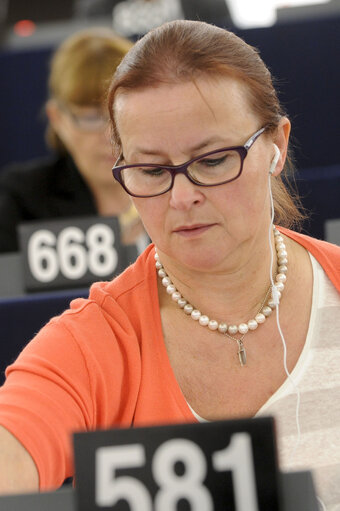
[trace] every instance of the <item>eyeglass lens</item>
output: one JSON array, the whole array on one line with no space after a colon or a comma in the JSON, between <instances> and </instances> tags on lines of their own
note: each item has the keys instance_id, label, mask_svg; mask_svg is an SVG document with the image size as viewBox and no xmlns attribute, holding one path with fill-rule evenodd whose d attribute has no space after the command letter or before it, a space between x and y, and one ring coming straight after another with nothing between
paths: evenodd
<instances>
[{"instance_id":1,"label":"eyeglass lens","mask_svg":"<svg viewBox=\"0 0 340 511\"><path fill-rule=\"evenodd\" d=\"M238 151L232 150L225 150L223 151L217 151L207 156L195 160L186 167L187 174L195 183L208 186L221 184L235 178L239 174L241 167L241 157ZM122 170L121 176L125 186L130 192L137 195L150 196L159 194L168 190L171 186L172 180L172 176L170 171L161 167L154 167L146 165L142 166L129 167Z\"/></svg>"},{"instance_id":2,"label":"eyeglass lens","mask_svg":"<svg viewBox=\"0 0 340 511\"><path fill-rule=\"evenodd\" d=\"M86 131L95 131L103 129L108 126L108 118L100 113L87 114L85 115L72 113L72 117L79 128Z\"/></svg>"}]
</instances>

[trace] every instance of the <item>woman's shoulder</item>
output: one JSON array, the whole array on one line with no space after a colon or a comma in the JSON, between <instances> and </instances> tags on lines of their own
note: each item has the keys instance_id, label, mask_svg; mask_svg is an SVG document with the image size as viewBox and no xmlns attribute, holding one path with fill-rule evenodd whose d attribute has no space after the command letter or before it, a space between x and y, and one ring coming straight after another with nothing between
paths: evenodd
<instances>
[{"instance_id":1,"label":"woman's shoulder","mask_svg":"<svg viewBox=\"0 0 340 511\"><path fill-rule=\"evenodd\" d=\"M156 314L149 295L148 288L152 287L148 277L148 268L153 258L153 247L149 246L141 255L136 262L111 282L99 282L92 285L88 298L77 298L72 301L69 308L60 315L52 318L40 331L24 350L26 355L38 353L47 359L55 359L59 357L58 353L67 351L68 355L72 347L75 368L82 364L81 360L87 360L86 364L92 364L94 359L101 360L103 364L108 353L112 356L115 350L120 350L133 355L142 341L145 324L150 328L150 322L146 322L148 314Z\"/></svg>"},{"instance_id":2,"label":"woman's shoulder","mask_svg":"<svg viewBox=\"0 0 340 511\"><path fill-rule=\"evenodd\" d=\"M150 244L138 257L135 262L128 267L120 274L108 282L96 282L91 286L88 299L83 298L72 300L69 312L70 314L78 313L84 309L94 305L98 313L108 315L116 318L125 316L131 318L135 322L137 318L147 314L150 307L154 308L155 300L157 300L157 281L154 260L154 245Z\"/></svg>"},{"instance_id":3,"label":"woman's shoulder","mask_svg":"<svg viewBox=\"0 0 340 511\"><path fill-rule=\"evenodd\" d=\"M39 212L42 205L38 203L47 197L54 198L59 195L61 190L70 188L69 184L74 172L71 171L66 157L50 156L24 162L11 164L1 169L0 174L0 193L6 196L14 197L19 201L23 201L29 210L38 208Z\"/></svg>"},{"instance_id":4,"label":"woman's shoulder","mask_svg":"<svg viewBox=\"0 0 340 511\"><path fill-rule=\"evenodd\" d=\"M311 253L320 264L338 291L340 291L340 247L336 245L323 240L317 239L307 235L303 234L281 227L278 228L282 233L301 245Z\"/></svg>"},{"instance_id":5,"label":"woman's shoulder","mask_svg":"<svg viewBox=\"0 0 340 511\"><path fill-rule=\"evenodd\" d=\"M99 282L92 285L88 298L77 298L72 301L68 309L61 314L52 318L26 347L23 352L27 355L38 353L47 357L57 357L59 352L72 347L75 361L79 359L77 353L82 353L85 358L102 357L103 351L113 349L116 339L121 349L134 349L132 339L139 339L143 322L145 318L144 314L148 306L148 288L152 287L148 273L153 258L153 247L151 244L128 269L110 282Z\"/></svg>"},{"instance_id":6,"label":"woman's shoulder","mask_svg":"<svg viewBox=\"0 0 340 511\"><path fill-rule=\"evenodd\" d=\"M15 162L7 165L0 170L0 184L18 184L22 183L22 179L25 183L35 181L45 180L48 175L54 172L61 166L62 158L51 156L40 158L24 162Z\"/></svg>"},{"instance_id":7,"label":"woman's shoulder","mask_svg":"<svg viewBox=\"0 0 340 511\"><path fill-rule=\"evenodd\" d=\"M66 155L62 156L55 155L22 163L12 164L0 170L0 193L2 197L14 199L16 205L24 209L26 215L22 220L59 217L57 216L74 216L76 210L79 215L93 213L92 199L85 184L71 158ZM65 198L67 202L67 208L65 208Z\"/></svg>"},{"instance_id":8,"label":"woman's shoulder","mask_svg":"<svg viewBox=\"0 0 340 511\"><path fill-rule=\"evenodd\" d=\"M156 283L154 253L154 245L151 243L137 258L135 262L127 267L124 271L109 282L103 282L95 283L91 288L89 297L98 300L98 296L109 297L119 302L124 301L125 296L130 297L135 294L138 295L145 292L147 287L148 288Z\"/></svg>"},{"instance_id":9,"label":"woman's shoulder","mask_svg":"<svg viewBox=\"0 0 340 511\"><path fill-rule=\"evenodd\" d=\"M312 237L306 234L301 233L282 227L278 227L280 231L284 234L309 250L309 248L311 252L318 251L335 259L340 258L340 247L332 243Z\"/></svg>"}]
</instances>

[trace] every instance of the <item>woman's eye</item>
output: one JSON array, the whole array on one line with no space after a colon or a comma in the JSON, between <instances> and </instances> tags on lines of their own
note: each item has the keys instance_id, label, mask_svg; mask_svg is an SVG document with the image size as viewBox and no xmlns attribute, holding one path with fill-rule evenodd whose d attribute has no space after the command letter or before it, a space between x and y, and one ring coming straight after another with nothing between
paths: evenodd
<instances>
[{"instance_id":1,"label":"woman's eye","mask_svg":"<svg viewBox=\"0 0 340 511\"><path fill-rule=\"evenodd\" d=\"M204 159L199 162L207 166L216 166L222 163L226 160L227 157L225 156L222 157L213 159Z\"/></svg>"},{"instance_id":2,"label":"woman's eye","mask_svg":"<svg viewBox=\"0 0 340 511\"><path fill-rule=\"evenodd\" d=\"M148 176L160 176L165 173L164 169L160 168L144 168L140 170L144 171L142 172Z\"/></svg>"}]
</instances>

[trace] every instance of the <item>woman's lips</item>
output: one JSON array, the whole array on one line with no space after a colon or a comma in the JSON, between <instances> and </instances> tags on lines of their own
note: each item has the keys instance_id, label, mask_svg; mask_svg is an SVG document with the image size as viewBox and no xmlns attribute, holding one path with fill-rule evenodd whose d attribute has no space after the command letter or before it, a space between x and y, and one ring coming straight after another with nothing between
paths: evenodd
<instances>
[{"instance_id":1,"label":"woman's lips","mask_svg":"<svg viewBox=\"0 0 340 511\"><path fill-rule=\"evenodd\" d=\"M198 237L204 233L211 228L211 227L216 224L195 224L197 225L185 226L181 226L175 229L174 230L175 233L183 237L190 238Z\"/></svg>"}]
</instances>

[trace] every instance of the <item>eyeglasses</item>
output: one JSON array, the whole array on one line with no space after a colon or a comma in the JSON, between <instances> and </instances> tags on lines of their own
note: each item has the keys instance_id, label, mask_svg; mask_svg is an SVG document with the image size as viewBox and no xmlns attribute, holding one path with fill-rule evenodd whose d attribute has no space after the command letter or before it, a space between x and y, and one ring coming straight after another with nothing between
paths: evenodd
<instances>
[{"instance_id":1,"label":"eyeglasses","mask_svg":"<svg viewBox=\"0 0 340 511\"><path fill-rule=\"evenodd\" d=\"M121 154L112 169L113 176L119 182L129 195L136 197L152 197L164 194L172 188L177 174L183 174L193 183L198 186L208 187L221 185L235 180L241 175L244 161L247 155L249 150L260 135L265 131L266 127L264 127L255 132L246 142L243 146L235 146L223 148L200 155L180 165L165 165L141 163L117 166L117 164L122 158Z\"/></svg>"},{"instance_id":2,"label":"eyeglasses","mask_svg":"<svg viewBox=\"0 0 340 511\"><path fill-rule=\"evenodd\" d=\"M68 112L72 118L74 122L80 130L88 132L101 131L107 128L109 123L109 118L101 113L76 114L73 112Z\"/></svg>"},{"instance_id":3,"label":"eyeglasses","mask_svg":"<svg viewBox=\"0 0 340 511\"><path fill-rule=\"evenodd\" d=\"M62 104L61 107L64 111L72 120L79 130L89 132L101 131L108 127L109 121L109 117L104 114L101 109L94 108L88 107L82 112L76 112L67 106Z\"/></svg>"}]
</instances>

